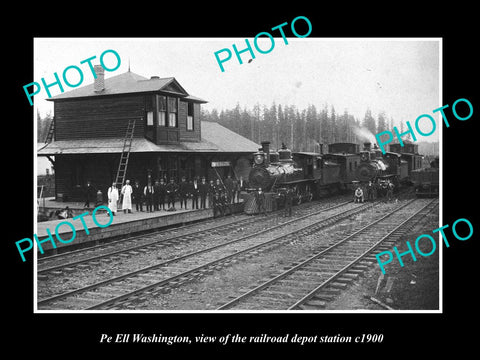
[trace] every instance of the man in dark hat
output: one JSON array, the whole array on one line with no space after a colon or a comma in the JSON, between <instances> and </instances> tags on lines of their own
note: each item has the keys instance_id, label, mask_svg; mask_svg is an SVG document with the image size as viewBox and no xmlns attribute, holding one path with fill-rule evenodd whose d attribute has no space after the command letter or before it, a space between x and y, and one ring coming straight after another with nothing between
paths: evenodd
<instances>
[{"instance_id":1,"label":"man in dark hat","mask_svg":"<svg viewBox=\"0 0 480 360\"><path fill-rule=\"evenodd\" d=\"M158 189L154 189L156 192L157 190L158 199L157 197L158 204L157 202L157 207L160 211L161 209L165 210L165 202L166 190L166 186L165 182L163 178L161 178L158 187Z\"/></svg>"},{"instance_id":2,"label":"man in dark hat","mask_svg":"<svg viewBox=\"0 0 480 360\"><path fill-rule=\"evenodd\" d=\"M184 177L183 175L181 181L179 185L178 192L180 200L180 205L182 210L184 204L186 210L187 209L187 198L189 191L189 185L186 181L185 175Z\"/></svg>"},{"instance_id":3,"label":"man in dark hat","mask_svg":"<svg viewBox=\"0 0 480 360\"><path fill-rule=\"evenodd\" d=\"M192 201L192 209L198 209L198 202L199 188L199 184L197 176L193 181L190 181L189 186L189 191Z\"/></svg>"},{"instance_id":4,"label":"man in dark hat","mask_svg":"<svg viewBox=\"0 0 480 360\"><path fill-rule=\"evenodd\" d=\"M166 185L166 189L167 201L168 205L167 205L169 209L172 208L174 211L175 209L175 198L178 188L177 184L175 183L173 178L170 178L170 182ZM171 203L171 207L170 206Z\"/></svg>"},{"instance_id":5,"label":"man in dark hat","mask_svg":"<svg viewBox=\"0 0 480 360\"><path fill-rule=\"evenodd\" d=\"M154 190L153 197L153 207L154 211L158 211L159 209L159 203L160 189L160 185L159 180L155 180L153 187L153 192Z\"/></svg>"},{"instance_id":6,"label":"man in dark hat","mask_svg":"<svg viewBox=\"0 0 480 360\"><path fill-rule=\"evenodd\" d=\"M147 212L153 212L154 192L154 188L150 181L144 188L144 193L146 201L146 208Z\"/></svg>"},{"instance_id":7,"label":"man in dark hat","mask_svg":"<svg viewBox=\"0 0 480 360\"><path fill-rule=\"evenodd\" d=\"M264 212L262 213L266 216L265 197L265 195L261 188L260 188L255 192L255 196L256 202L258 206L258 213Z\"/></svg>"},{"instance_id":8,"label":"man in dark hat","mask_svg":"<svg viewBox=\"0 0 480 360\"><path fill-rule=\"evenodd\" d=\"M85 200L84 207L90 207L90 201L94 201L96 197L96 190L92 185L90 181L87 181L87 183L84 189L84 196Z\"/></svg>"},{"instance_id":9,"label":"man in dark hat","mask_svg":"<svg viewBox=\"0 0 480 360\"><path fill-rule=\"evenodd\" d=\"M284 216L289 216L289 218L292 214L292 205L294 193L293 190L294 189L288 188L285 190L284 197L285 195L284 206Z\"/></svg>"},{"instance_id":10,"label":"man in dark hat","mask_svg":"<svg viewBox=\"0 0 480 360\"><path fill-rule=\"evenodd\" d=\"M233 181L230 174L229 173L226 179L225 178L224 184L226 192L226 201L227 203L231 203L233 198L233 194L234 186Z\"/></svg>"},{"instance_id":11,"label":"man in dark hat","mask_svg":"<svg viewBox=\"0 0 480 360\"><path fill-rule=\"evenodd\" d=\"M135 181L135 183L133 187L133 200L135 204L136 210L137 211L142 211L143 213L143 192L141 187L140 186L138 181Z\"/></svg>"},{"instance_id":12,"label":"man in dark hat","mask_svg":"<svg viewBox=\"0 0 480 360\"><path fill-rule=\"evenodd\" d=\"M200 204L200 208L203 209L207 208L206 207L206 200L209 190L209 186L206 182L206 181L205 177L202 177L201 182L199 185Z\"/></svg>"}]
</instances>

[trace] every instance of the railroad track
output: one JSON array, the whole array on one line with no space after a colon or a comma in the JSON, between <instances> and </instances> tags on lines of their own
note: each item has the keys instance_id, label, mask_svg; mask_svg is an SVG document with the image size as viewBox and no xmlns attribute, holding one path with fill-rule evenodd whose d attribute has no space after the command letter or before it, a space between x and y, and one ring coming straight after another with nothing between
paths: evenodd
<instances>
[{"instance_id":1,"label":"railroad track","mask_svg":"<svg viewBox=\"0 0 480 360\"><path fill-rule=\"evenodd\" d=\"M415 199L400 207L358 230L332 245L321 249L312 256L282 272L221 306L217 310L237 309L260 310L295 310L322 309L327 301L331 300L338 289L343 289L361 273L365 271L366 265L359 265L362 260L370 256L374 256L372 252L385 246L391 249L393 243L413 227L422 217L438 206L438 199L431 200Z\"/></svg>"},{"instance_id":2,"label":"railroad track","mask_svg":"<svg viewBox=\"0 0 480 360\"><path fill-rule=\"evenodd\" d=\"M88 267L103 266L119 258L127 258L136 255L140 252L156 251L167 246L177 246L177 248L191 246L192 241L200 243L212 234L221 235L231 235L243 230L252 224L257 223L259 218L250 216L226 222L211 221L201 224L200 229L198 224L190 225L186 228L157 231L152 234L136 236L103 244L56 255L41 258L37 259L37 274L40 280L45 280L47 275L60 275L64 269L68 273ZM296 209L298 214L302 217L312 216L324 210L325 206L316 204ZM278 221L278 215L284 211L282 210L270 214L261 220L265 227L277 226ZM333 201L334 206L340 206L348 204L341 197L339 201Z\"/></svg>"},{"instance_id":3,"label":"railroad track","mask_svg":"<svg viewBox=\"0 0 480 360\"><path fill-rule=\"evenodd\" d=\"M66 309L70 308L79 309L104 309L121 308L132 303L144 301L147 297L157 294L162 294L170 288L210 273L214 270L234 262L260 253L300 235L311 234L340 220L361 212L379 203L373 203L355 204L350 201L322 210L316 213L293 219L261 231L171 259L77 289L39 300L37 304L39 309Z\"/></svg>"}]
</instances>

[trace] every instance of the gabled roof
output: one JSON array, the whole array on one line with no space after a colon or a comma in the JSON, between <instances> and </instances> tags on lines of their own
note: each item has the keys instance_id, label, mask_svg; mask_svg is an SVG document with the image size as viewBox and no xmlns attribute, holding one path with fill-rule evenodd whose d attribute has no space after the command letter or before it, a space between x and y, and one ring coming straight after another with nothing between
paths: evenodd
<instances>
[{"instance_id":1,"label":"gabled roof","mask_svg":"<svg viewBox=\"0 0 480 360\"><path fill-rule=\"evenodd\" d=\"M133 93L154 92L169 93L198 102L206 103L206 101L200 98L189 95L183 87L178 82L174 77L170 77L162 78L154 76L149 79L140 75L129 71L104 80L105 88L102 92L95 92L93 83L76 89L65 92L47 99L45 99L51 101L87 97L98 97L107 95L128 94Z\"/></svg>"}]
</instances>

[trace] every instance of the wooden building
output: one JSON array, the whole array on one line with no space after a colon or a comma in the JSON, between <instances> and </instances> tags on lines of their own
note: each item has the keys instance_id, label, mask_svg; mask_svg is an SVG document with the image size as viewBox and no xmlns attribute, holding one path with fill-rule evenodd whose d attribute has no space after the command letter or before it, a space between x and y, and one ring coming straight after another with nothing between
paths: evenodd
<instances>
[{"instance_id":1,"label":"wooden building","mask_svg":"<svg viewBox=\"0 0 480 360\"><path fill-rule=\"evenodd\" d=\"M131 142L125 179L137 180L144 186L149 176L153 179L163 178L178 181L183 175L190 179L204 176L209 180L219 176L223 178L229 174L233 176L247 178L253 154L260 146L214 122L202 122L200 118L200 106L207 101L191 95L173 77L165 78L153 76L149 79L129 71L105 80L102 66L96 65L95 69L97 76L93 84L66 92L49 99L55 104L50 140L38 147L38 156L47 156L55 166L55 187L57 200L78 200L82 198L82 190L88 180L104 193L115 179L122 154L128 127L133 125Z\"/></svg>"}]
</instances>

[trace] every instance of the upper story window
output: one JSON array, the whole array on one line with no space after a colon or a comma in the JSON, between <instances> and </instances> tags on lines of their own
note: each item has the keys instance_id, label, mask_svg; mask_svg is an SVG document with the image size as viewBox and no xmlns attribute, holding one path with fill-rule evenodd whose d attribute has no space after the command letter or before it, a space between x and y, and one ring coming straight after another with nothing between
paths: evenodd
<instances>
[{"instance_id":1,"label":"upper story window","mask_svg":"<svg viewBox=\"0 0 480 360\"><path fill-rule=\"evenodd\" d=\"M148 111L147 114L147 120L146 135L148 138L153 139L154 120L153 115L153 111Z\"/></svg>"},{"instance_id":2,"label":"upper story window","mask_svg":"<svg viewBox=\"0 0 480 360\"><path fill-rule=\"evenodd\" d=\"M179 99L175 98L168 97L168 127L177 127L178 121L177 123L178 109L178 100Z\"/></svg>"},{"instance_id":3,"label":"upper story window","mask_svg":"<svg viewBox=\"0 0 480 360\"><path fill-rule=\"evenodd\" d=\"M163 127L178 127L178 98L169 97L161 95L157 95L158 113L158 126Z\"/></svg>"},{"instance_id":4,"label":"upper story window","mask_svg":"<svg viewBox=\"0 0 480 360\"><path fill-rule=\"evenodd\" d=\"M190 102L188 102L187 105L187 131L193 131L194 129L194 104Z\"/></svg>"},{"instance_id":5,"label":"upper story window","mask_svg":"<svg viewBox=\"0 0 480 360\"><path fill-rule=\"evenodd\" d=\"M166 96L160 96L162 95L158 96L157 95L158 105L158 126L166 126L166 121L167 103Z\"/></svg>"}]
</instances>

